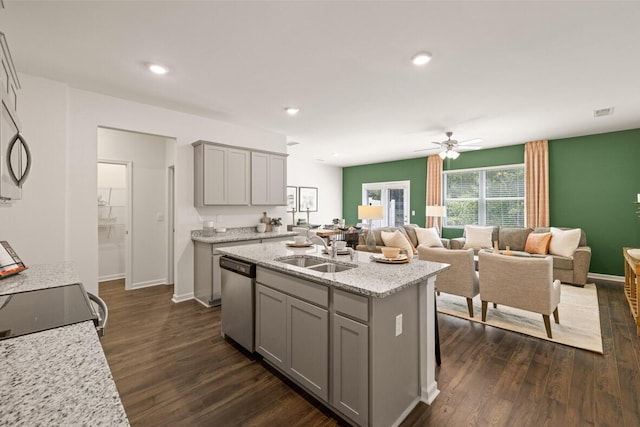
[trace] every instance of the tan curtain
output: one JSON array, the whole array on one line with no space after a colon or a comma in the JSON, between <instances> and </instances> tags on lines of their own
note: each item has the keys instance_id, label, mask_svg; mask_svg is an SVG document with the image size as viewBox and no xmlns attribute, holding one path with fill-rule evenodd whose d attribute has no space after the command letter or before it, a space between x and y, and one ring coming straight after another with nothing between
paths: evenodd
<instances>
[{"instance_id":1,"label":"tan curtain","mask_svg":"<svg viewBox=\"0 0 640 427\"><path fill-rule=\"evenodd\" d=\"M542 140L525 143L525 196L526 226L531 227L549 227L549 188L548 177L549 173L548 158L548 140Z\"/></svg>"},{"instance_id":2,"label":"tan curtain","mask_svg":"<svg viewBox=\"0 0 640 427\"><path fill-rule=\"evenodd\" d=\"M442 181L443 159L438 155L433 155L428 157L427 162L427 192L426 196L427 206L438 206L442 204ZM441 230L441 218L427 217L426 220L426 227L433 227L435 221L439 230Z\"/></svg>"}]
</instances>

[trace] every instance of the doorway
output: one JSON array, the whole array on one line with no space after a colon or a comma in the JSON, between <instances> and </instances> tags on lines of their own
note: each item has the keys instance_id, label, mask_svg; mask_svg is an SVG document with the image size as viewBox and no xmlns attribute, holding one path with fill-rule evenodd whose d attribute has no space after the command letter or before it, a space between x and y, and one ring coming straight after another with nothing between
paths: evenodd
<instances>
[{"instance_id":1,"label":"doorway","mask_svg":"<svg viewBox=\"0 0 640 427\"><path fill-rule=\"evenodd\" d=\"M111 163L129 163L128 207L130 211L130 218L124 231L124 239L129 242L125 247L124 260L121 264L125 266L125 289L133 289L174 283L174 250L173 237L174 219L174 173L176 142L174 138L129 131L99 127L97 151L99 161ZM99 269L103 261L103 254L99 252ZM104 281L106 277L99 273L99 281Z\"/></svg>"},{"instance_id":2,"label":"doorway","mask_svg":"<svg viewBox=\"0 0 640 427\"><path fill-rule=\"evenodd\" d=\"M362 183L362 205L379 205L383 206L384 218L372 221L373 228L382 227L399 227L409 223L410 199L410 181L398 181L394 182Z\"/></svg>"}]
</instances>

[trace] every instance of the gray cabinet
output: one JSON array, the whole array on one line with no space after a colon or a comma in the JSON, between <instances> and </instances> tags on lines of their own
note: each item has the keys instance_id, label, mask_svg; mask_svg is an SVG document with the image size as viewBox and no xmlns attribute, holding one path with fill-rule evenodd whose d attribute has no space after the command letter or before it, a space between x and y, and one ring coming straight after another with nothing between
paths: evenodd
<instances>
[{"instance_id":1,"label":"gray cabinet","mask_svg":"<svg viewBox=\"0 0 640 427\"><path fill-rule=\"evenodd\" d=\"M297 279L257 267L256 304L256 350L269 362L323 401L328 402L329 376L329 323L327 306L328 302L328 290L324 286L303 280Z\"/></svg>"},{"instance_id":2,"label":"gray cabinet","mask_svg":"<svg viewBox=\"0 0 640 427\"><path fill-rule=\"evenodd\" d=\"M261 355L275 366L284 371L286 370L286 358L287 350L286 345L287 335L286 328L287 324L286 313L286 305L287 295L259 284L256 285L256 316L255 339L256 349Z\"/></svg>"},{"instance_id":3,"label":"gray cabinet","mask_svg":"<svg viewBox=\"0 0 640 427\"><path fill-rule=\"evenodd\" d=\"M369 326L337 314L333 314L333 332L332 337L333 349L332 356L333 360L332 389L332 406L359 425L367 425L368 413L368 354L369 350L368 343Z\"/></svg>"},{"instance_id":4,"label":"gray cabinet","mask_svg":"<svg viewBox=\"0 0 640 427\"><path fill-rule=\"evenodd\" d=\"M296 380L324 401L328 401L328 311L292 297L287 297L287 357L286 370Z\"/></svg>"},{"instance_id":5,"label":"gray cabinet","mask_svg":"<svg viewBox=\"0 0 640 427\"><path fill-rule=\"evenodd\" d=\"M273 154L261 152L252 152L251 171L251 203L254 205L286 205L286 186L287 178L286 157L282 155Z\"/></svg>"},{"instance_id":6,"label":"gray cabinet","mask_svg":"<svg viewBox=\"0 0 640 427\"><path fill-rule=\"evenodd\" d=\"M198 207L221 205L250 205L250 151L227 146L198 141L194 144L194 204Z\"/></svg>"}]
</instances>

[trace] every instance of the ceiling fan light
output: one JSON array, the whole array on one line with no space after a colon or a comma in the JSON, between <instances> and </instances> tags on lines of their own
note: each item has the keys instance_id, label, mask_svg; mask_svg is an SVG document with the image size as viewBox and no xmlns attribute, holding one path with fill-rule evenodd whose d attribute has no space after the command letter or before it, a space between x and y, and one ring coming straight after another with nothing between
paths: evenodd
<instances>
[{"instance_id":1,"label":"ceiling fan light","mask_svg":"<svg viewBox=\"0 0 640 427\"><path fill-rule=\"evenodd\" d=\"M454 160L458 158L460 155L460 153L456 151L451 151L449 155L450 158Z\"/></svg>"},{"instance_id":2,"label":"ceiling fan light","mask_svg":"<svg viewBox=\"0 0 640 427\"><path fill-rule=\"evenodd\" d=\"M447 151L443 151L439 153L439 156L444 160L447 156Z\"/></svg>"}]
</instances>

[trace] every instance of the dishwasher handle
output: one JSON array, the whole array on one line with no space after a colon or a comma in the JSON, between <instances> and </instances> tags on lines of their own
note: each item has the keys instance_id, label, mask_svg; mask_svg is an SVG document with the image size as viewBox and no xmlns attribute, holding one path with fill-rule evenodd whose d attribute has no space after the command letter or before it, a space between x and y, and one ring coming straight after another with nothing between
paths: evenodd
<instances>
[{"instance_id":1,"label":"dishwasher handle","mask_svg":"<svg viewBox=\"0 0 640 427\"><path fill-rule=\"evenodd\" d=\"M254 264L242 261L228 257L224 256L220 258L219 264L221 268L225 270L231 271L246 277L252 278L256 278L256 265Z\"/></svg>"}]
</instances>

